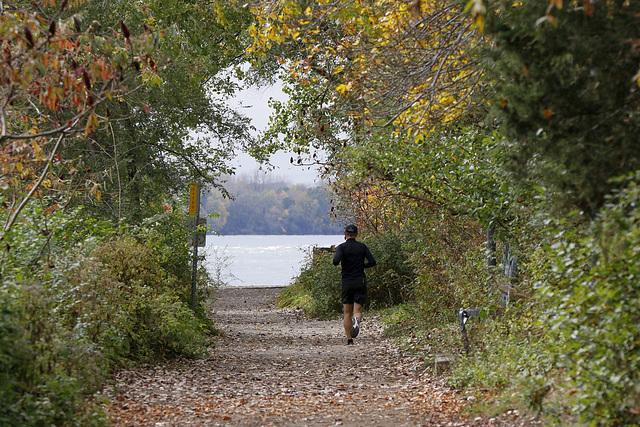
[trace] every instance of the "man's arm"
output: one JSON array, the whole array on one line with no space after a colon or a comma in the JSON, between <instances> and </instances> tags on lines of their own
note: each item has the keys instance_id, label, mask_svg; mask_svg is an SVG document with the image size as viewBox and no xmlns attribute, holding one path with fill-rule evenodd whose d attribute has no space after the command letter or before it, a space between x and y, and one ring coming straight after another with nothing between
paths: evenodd
<instances>
[{"instance_id":1,"label":"man's arm","mask_svg":"<svg viewBox=\"0 0 640 427\"><path fill-rule=\"evenodd\" d=\"M338 245L334 254L333 261L333 265L337 266L340 262L342 257L342 249L341 245Z\"/></svg>"},{"instance_id":2,"label":"man's arm","mask_svg":"<svg viewBox=\"0 0 640 427\"><path fill-rule=\"evenodd\" d=\"M365 256L367 260L367 264L366 262L364 266L366 268L368 268L372 267L376 265L376 261L373 256L368 247L366 247L365 252Z\"/></svg>"}]
</instances>

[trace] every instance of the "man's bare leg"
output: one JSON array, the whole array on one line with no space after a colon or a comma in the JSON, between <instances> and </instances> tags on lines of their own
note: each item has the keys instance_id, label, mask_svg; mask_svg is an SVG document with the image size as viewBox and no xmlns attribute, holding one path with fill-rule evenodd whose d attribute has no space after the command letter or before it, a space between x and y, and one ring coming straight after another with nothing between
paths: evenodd
<instances>
[{"instance_id":1,"label":"man's bare leg","mask_svg":"<svg viewBox=\"0 0 640 427\"><path fill-rule=\"evenodd\" d=\"M363 317L363 305L362 305L358 303L354 303L354 312L353 316L358 318L360 322L362 321Z\"/></svg>"},{"instance_id":2,"label":"man's bare leg","mask_svg":"<svg viewBox=\"0 0 640 427\"><path fill-rule=\"evenodd\" d=\"M352 327L352 318L354 314L354 304L343 304L344 312L343 326L348 340L352 339L350 332ZM362 307L360 310L362 311Z\"/></svg>"}]
</instances>

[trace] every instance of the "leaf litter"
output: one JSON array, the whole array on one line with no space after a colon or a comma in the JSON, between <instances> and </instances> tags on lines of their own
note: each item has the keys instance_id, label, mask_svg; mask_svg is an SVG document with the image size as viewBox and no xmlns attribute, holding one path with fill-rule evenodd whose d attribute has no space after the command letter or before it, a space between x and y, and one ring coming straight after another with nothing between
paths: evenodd
<instances>
[{"instance_id":1,"label":"leaf litter","mask_svg":"<svg viewBox=\"0 0 640 427\"><path fill-rule=\"evenodd\" d=\"M193 360L180 359L153 366L142 366L117 372L113 383L102 392L109 400L103 405L114 426L297 426L420 426L513 425L508 418L468 419L460 413L468 403L462 393L451 389L443 377L434 377L423 358L403 353L390 339L384 337L382 324L376 317L365 315L355 346L347 346L340 320L318 320L306 318L299 310L275 309L275 300L281 288L228 287L218 290L212 314L222 335L217 338L209 358Z\"/></svg>"}]
</instances>

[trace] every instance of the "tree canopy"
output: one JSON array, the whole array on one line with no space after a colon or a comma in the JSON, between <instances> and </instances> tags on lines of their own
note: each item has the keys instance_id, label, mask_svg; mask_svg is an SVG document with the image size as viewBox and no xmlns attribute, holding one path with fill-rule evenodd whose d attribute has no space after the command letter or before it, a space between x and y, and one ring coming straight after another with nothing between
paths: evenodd
<instances>
[{"instance_id":1,"label":"tree canopy","mask_svg":"<svg viewBox=\"0 0 640 427\"><path fill-rule=\"evenodd\" d=\"M101 192L98 185L94 185L75 159L64 154L80 145L104 123L105 116L97 111L111 100L123 99L140 87L135 78L143 73L153 73L151 54L154 39L145 34L134 36L123 21L112 22L110 37L101 37L91 25L83 27L79 17L64 7L56 8L54 2L45 1L40 8L29 2L9 1L0 3L0 28L3 52L0 64L0 132L2 171L1 179L3 208L5 215L4 230L10 229L27 202L35 196L53 195L58 197L80 184L99 199Z\"/></svg>"},{"instance_id":2,"label":"tree canopy","mask_svg":"<svg viewBox=\"0 0 640 427\"><path fill-rule=\"evenodd\" d=\"M12 191L3 191L7 227L14 223L22 202L36 196L50 196L45 203L53 209L80 201L87 206L93 206L95 214L119 220L127 218L135 222L143 218L145 209L182 193L188 181L199 178L217 187L220 175L232 172L229 163L239 149L249 151L256 147L249 121L227 105L226 101L238 87L237 70L243 59L247 42L243 30L251 20L248 10L214 3L149 1L140 3L95 1L47 2L2 2L3 57L2 142L4 168L3 183Z\"/></svg>"},{"instance_id":3,"label":"tree canopy","mask_svg":"<svg viewBox=\"0 0 640 427\"><path fill-rule=\"evenodd\" d=\"M638 35L640 6L636 2L616 1L593 2L581 1L543 3L528 1L516 6L506 6L499 2L488 2L485 31L494 41L478 53L488 80L492 85L489 98L497 121L507 140L505 147L509 169L521 180L528 180L545 186L554 196L554 204L563 212L577 207L593 217L604 204L606 196L614 186L609 179L640 169L638 130L640 107L640 54Z\"/></svg>"}]
</instances>

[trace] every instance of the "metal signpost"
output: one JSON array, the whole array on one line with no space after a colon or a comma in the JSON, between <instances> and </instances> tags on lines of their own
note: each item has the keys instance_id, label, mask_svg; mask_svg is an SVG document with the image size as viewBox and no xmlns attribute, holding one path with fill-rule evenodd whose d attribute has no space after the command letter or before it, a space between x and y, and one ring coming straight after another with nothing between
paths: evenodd
<instances>
[{"instance_id":1,"label":"metal signpost","mask_svg":"<svg viewBox=\"0 0 640 427\"><path fill-rule=\"evenodd\" d=\"M191 300L192 309L195 310L196 300L197 272L198 247L204 247L206 242L206 227L207 223L206 218L199 218L200 206L200 182L195 182L190 185L189 207L188 230L191 234L190 239L190 243L193 247L192 281Z\"/></svg>"}]
</instances>

